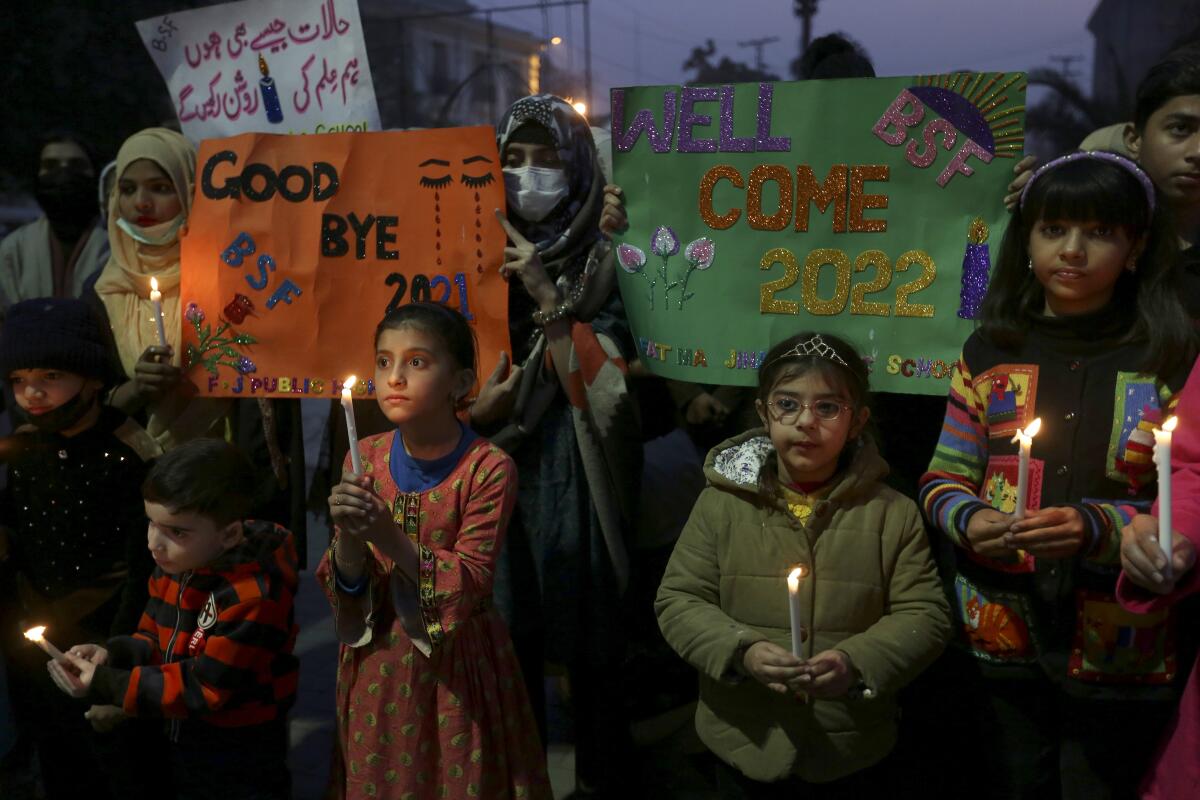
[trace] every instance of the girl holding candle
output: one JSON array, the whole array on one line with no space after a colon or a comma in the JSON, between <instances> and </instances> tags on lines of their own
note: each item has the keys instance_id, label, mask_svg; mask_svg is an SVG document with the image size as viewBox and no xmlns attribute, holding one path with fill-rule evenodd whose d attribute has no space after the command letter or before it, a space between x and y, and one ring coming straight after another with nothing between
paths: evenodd
<instances>
[{"instance_id":1,"label":"girl holding candle","mask_svg":"<svg viewBox=\"0 0 1200 800\"><path fill-rule=\"evenodd\" d=\"M352 473L349 455L329 501L336 534L316 574L334 608L336 634L341 643L337 677L338 753L331 782L337 798L420 796L506 798L550 798L550 791L537 730L508 630L491 601L495 564L516 499L516 470L510 458L458 419L476 380L474 334L458 311L433 303L412 303L390 313L377 328L375 381L379 405L395 430L356 442L365 472Z\"/></svg>"},{"instance_id":2,"label":"girl holding candle","mask_svg":"<svg viewBox=\"0 0 1200 800\"><path fill-rule=\"evenodd\" d=\"M85 295L112 331L111 345L126 376L109 395L110 404L140 420L163 451L200 436L223 436L239 447L264 475L274 477L274 485L264 489L264 506L256 510L255 516L281 523L295 534L302 561L305 554L304 469L299 401L257 399L240 401L197 398L180 370L181 326L186 300L180 297L180 248L193 196L196 156L194 147L181 134L165 128L150 128L131 135L117 152L114 190L109 199L108 226L112 252L92 291Z\"/></svg>"},{"instance_id":3,"label":"girl holding candle","mask_svg":"<svg viewBox=\"0 0 1200 800\"><path fill-rule=\"evenodd\" d=\"M986 796L1024 799L1048 790L1068 798L1130 797L1174 696L1175 644L1165 615L1138 617L1121 611L1114 597L1122 526L1156 494L1152 431L1163 419L1195 356L1192 332L1176 294L1175 245L1151 181L1134 162L1107 152L1079 152L1047 163L1026 183L1004 239L976 332L968 339L951 380L949 404L937 451L920 485L925 514L953 546L946 570L964 647L984 679L974 707L957 719L972 729L950 739L969 739L981 773L996 777L975 788ZM1015 508L1022 434L1030 446L1026 509ZM1037 417L1043 422L1035 439L1027 435Z\"/></svg>"},{"instance_id":4,"label":"girl holding candle","mask_svg":"<svg viewBox=\"0 0 1200 800\"><path fill-rule=\"evenodd\" d=\"M154 784L122 754L136 752L159 733L152 727L125 723L108 733L124 717L114 708L89 709L87 704L64 697L51 683L45 667L48 657L62 658L50 643L93 642L133 632L144 607L153 562L146 548L146 526L137 491L157 450L146 431L120 411L102 405L103 390L118 379L119 371L110 352L104 328L84 301L43 297L10 306L0 338L0 375L12 389L14 400L31 422L5 441L8 481L0 499L0 562L13 575L29 641L13 642L16 624L3 631L16 720L37 753L47 798L142 796Z\"/></svg>"},{"instance_id":5,"label":"girl holding candle","mask_svg":"<svg viewBox=\"0 0 1200 800\"><path fill-rule=\"evenodd\" d=\"M938 656L950 632L948 610L930 554L920 514L913 502L881 483L888 470L866 428L869 417L867 367L850 345L828 334L803 333L779 343L768 353L759 372L757 407L763 426L713 448L704 467L708 481L675 547L658 592L656 611L666 641L700 672L700 700L695 724L702 740L717 756L721 797L874 797L888 789L885 759L896 741L896 692ZM792 623L798 613L805 638L796 643Z\"/></svg>"}]
</instances>

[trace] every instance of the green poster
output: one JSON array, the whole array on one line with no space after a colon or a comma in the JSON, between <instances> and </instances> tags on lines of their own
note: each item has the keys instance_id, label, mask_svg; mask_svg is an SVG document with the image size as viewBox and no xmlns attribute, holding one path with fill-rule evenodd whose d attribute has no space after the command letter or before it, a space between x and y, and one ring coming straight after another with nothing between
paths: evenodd
<instances>
[{"instance_id":1,"label":"green poster","mask_svg":"<svg viewBox=\"0 0 1200 800\"><path fill-rule=\"evenodd\" d=\"M1003 197L1023 148L1024 74L960 73L952 75L682 87L662 86L612 90L614 178L624 189L630 228L616 240L621 291L640 354L651 370L664 377L711 384L753 385L763 356L773 343L802 330L829 331L852 341L870 362L874 390L943 395L961 346L971 330L1006 219Z\"/></svg>"}]
</instances>

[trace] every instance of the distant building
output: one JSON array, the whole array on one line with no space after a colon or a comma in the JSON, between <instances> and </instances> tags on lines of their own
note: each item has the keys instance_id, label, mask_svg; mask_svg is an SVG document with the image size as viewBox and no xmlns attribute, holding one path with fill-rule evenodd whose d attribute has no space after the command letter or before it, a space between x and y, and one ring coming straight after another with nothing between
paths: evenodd
<instances>
[{"instance_id":1,"label":"distant building","mask_svg":"<svg viewBox=\"0 0 1200 800\"><path fill-rule=\"evenodd\" d=\"M471 124L495 124L505 109L518 98L541 90L543 40L530 34L501 24L505 14L470 13L475 7L463 0L358 0L372 76L383 125L388 128L449 126Z\"/></svg>"},{"instance_id":2,"label":"distant building","mask_svg":"<svg viewBox=\"0 0 1200 800\"><path fill-rule=\"evenodd\" d=\"M1093 66L1093 97L1104 104L1128 109L1131 114L1137 85L1156 62L1174 46L1200 37L1200 0L1101 0L1089 19L1088 27L1095 39Z\"/></svg>"}]
</instances>

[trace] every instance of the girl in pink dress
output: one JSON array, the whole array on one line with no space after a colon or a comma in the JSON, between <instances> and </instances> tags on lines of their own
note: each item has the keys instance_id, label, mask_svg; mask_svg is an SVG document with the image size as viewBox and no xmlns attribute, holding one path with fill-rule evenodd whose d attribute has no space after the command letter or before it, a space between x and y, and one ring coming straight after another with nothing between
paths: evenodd
<instances>
[{"instance_id":1,"label":"girl in pink dress","mask_svg":"<svg viewBox=\"0 0 1200 800\"><path fill-rule=\"evenodd\" d=\"M336 694L339 754L330 781L337 798L550 798L544 755L508 631L491 602L494 564L515 501L517 481L512 459L461 423L458 414L476 381L474 334L461 314L435 303L413 303L388 314L376 330L375 388L380 407L397 430L358 441L364 475L350 473L349 458L329 500L336 533L316 575L333 606L340 647Z\"/></svg>"}]
</instances>

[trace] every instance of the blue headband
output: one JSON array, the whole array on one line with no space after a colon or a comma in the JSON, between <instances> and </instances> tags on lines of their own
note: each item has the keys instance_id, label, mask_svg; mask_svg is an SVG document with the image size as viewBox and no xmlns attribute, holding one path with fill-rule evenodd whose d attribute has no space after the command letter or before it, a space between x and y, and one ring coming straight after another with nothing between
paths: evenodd
<instances>
[{"instance_id":1,"label":"blue headband","mask_svg":"<svg viewBox=\"0 0 1200 800\"><path fill-rule=\"evenodd\" d=\"M1062 164L1083 159L1091 159L1105 161L1123 168L1135 177L1143 187L1150 212L1152 215L1156 207L1156 196L1154 184L1147 174L1133 161L1116 153L1096 150L1088 151L1080 150L1052 160L1035 170L1021 192L1019 206L1023 209L1028 193L1033 185L1044 173Z\"/></svg>"}]
</instances>

